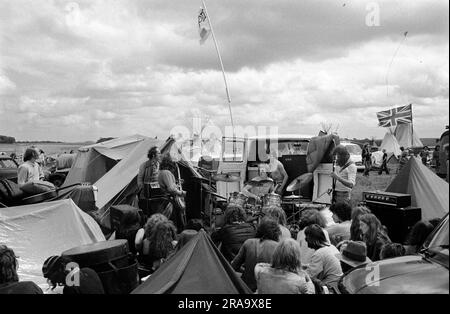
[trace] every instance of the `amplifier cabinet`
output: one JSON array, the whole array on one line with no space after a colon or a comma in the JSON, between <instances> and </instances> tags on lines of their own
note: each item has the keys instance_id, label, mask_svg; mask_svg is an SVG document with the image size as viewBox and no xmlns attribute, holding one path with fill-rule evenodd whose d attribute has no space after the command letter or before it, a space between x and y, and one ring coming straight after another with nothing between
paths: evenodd
<instances>
[{"instance_id":1,"label":"amplifier cabinet","mask_svg":"<svg viewBox=\"0 0 450 314\"><path fill-rule=\"evenodd\" d=\"M392 242L401 243L403 244L406 240L409 233L414 224L421 220L421 208L414 207L396 208L389 206L377 204L370 203L366 203L366 205L372 212L388 230L388 234Z\"/></svg>"},{"instance_id":2,"label":"amplifier cabinet","mask_svg":"<svg viewBox=\"0 0 450 314\"><path fill-rule=\"evenodd\" d=\"M405 208L411 205L411 194L404 194L388 192L363 192L363 198L367 203L371 203L400 208Z\"/></svg>"}]
</instances>

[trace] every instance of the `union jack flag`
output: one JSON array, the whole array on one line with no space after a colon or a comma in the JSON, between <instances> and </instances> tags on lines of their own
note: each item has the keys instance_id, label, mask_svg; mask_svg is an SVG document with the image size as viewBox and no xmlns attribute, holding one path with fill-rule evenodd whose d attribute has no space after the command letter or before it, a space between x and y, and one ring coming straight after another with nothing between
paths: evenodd
<instances>
[{"instance_id":1,"label":"union jack flag","mask_svg":"<svg viewBox=\"0 0 450 314\"><path fill-rule=\"evenodd\" d=\"M408 105L394 108L389 110L383 111L377 113L377 117L379 121L379 126L384 127L393 127L399 124L405 124L412 123L412 104Z\"/></svg>"}]
</instances>

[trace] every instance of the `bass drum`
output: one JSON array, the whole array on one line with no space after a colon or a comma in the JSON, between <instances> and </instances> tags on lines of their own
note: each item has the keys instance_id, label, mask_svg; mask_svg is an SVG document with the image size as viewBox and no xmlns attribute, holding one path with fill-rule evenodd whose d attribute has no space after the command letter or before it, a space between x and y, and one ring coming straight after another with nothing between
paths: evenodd
<instances>
[{"instance_id":1,"label":"bass drum","mask_svg":"<svg viewBox=\"0 0 450 314\"><path fill-rule=\"evenodd\" d=\"M263 207L265 208L274 206L277 207L281 207L282 201L282 199L280 195L273 193L271 194L266 194L263 198Z\"/></svg>"}]
</instances>

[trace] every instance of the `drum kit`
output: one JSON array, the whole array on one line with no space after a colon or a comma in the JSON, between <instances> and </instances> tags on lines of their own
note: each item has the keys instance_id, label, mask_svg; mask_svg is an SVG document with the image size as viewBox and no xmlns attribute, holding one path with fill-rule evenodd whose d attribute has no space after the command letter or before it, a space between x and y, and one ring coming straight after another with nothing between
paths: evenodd
<instances>
[{"instance_id":1,"label":"drum kit","mask_svg":"<svg viewBox=\"0 0 450 314\"><path fill-rule=\"evenodd\" d=\"M283 197L273 192L262 195L258 200L249 197L241 192L233 192L228 195L228 198L211 191L202 190L212 196L209 203L209 208L211 227L215 228L216 216L224 213L212 208L215 207L211 200L214 197L222 202L226 202L228 205L233 204L244 208L248 216L259 217L254 219L250 218L250 220L259 219L267 208L275 206L284 208L288 207L292 215L288 217L288 221L294 221L295 225L296 216L305 208L301 204L301 198L300 191L312 181L313 177L313 173L305 173L296 178L287 186L286 191L293 194L290 195ZM216 171L205 169L198 167L201 170L210 173L209 178L199 177L195 177L202 183L206 183L211 187L213 183L220 182L232 183L233 182L240 182L241 177L233 174L223 173L216 173ZM256 178L245 183L253 187L262 187L275 182L270 178L262 179ZM298 190L298 195L294 195Z\"/></svg>"}]
</instances>

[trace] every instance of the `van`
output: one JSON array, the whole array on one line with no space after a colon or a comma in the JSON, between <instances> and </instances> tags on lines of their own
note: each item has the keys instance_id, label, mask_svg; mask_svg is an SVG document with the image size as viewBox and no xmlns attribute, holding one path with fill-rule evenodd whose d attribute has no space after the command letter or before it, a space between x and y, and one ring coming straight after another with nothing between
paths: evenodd
<instances>
[{"instance_id":1,"label":"van","mask_svg":"<svg viewBox=\"0 0 450 314\"><path fill-rule=\"evenodd\" d=\"M270 154L275 153L279 161L283 164L288 176L288 180L282 195L300 194L301 198L310 201L314 201L322 190L326 190L331 187L331 180L328 175L332 170L332 162L323 163L315 170L313 182L298 192L286 192L286 187L298 177L308 172L307 165L308 148L311 140L314 136L309 135L291 134L284 134L282 135L275 135L259 136L244 138L230 138L224 137L222 140L222 153L219 159L217 170L217 174L225 174L240 179L233 182L224 182L218 181L216 184L218 194L228 199L229 195L235 192L240 192L244 186L246 182L250 181L258 175L258 167L262 164L268 164L269 160ZM330 203L330 199L325 198L325 203Z\"/></svg>"}]
</instances>

